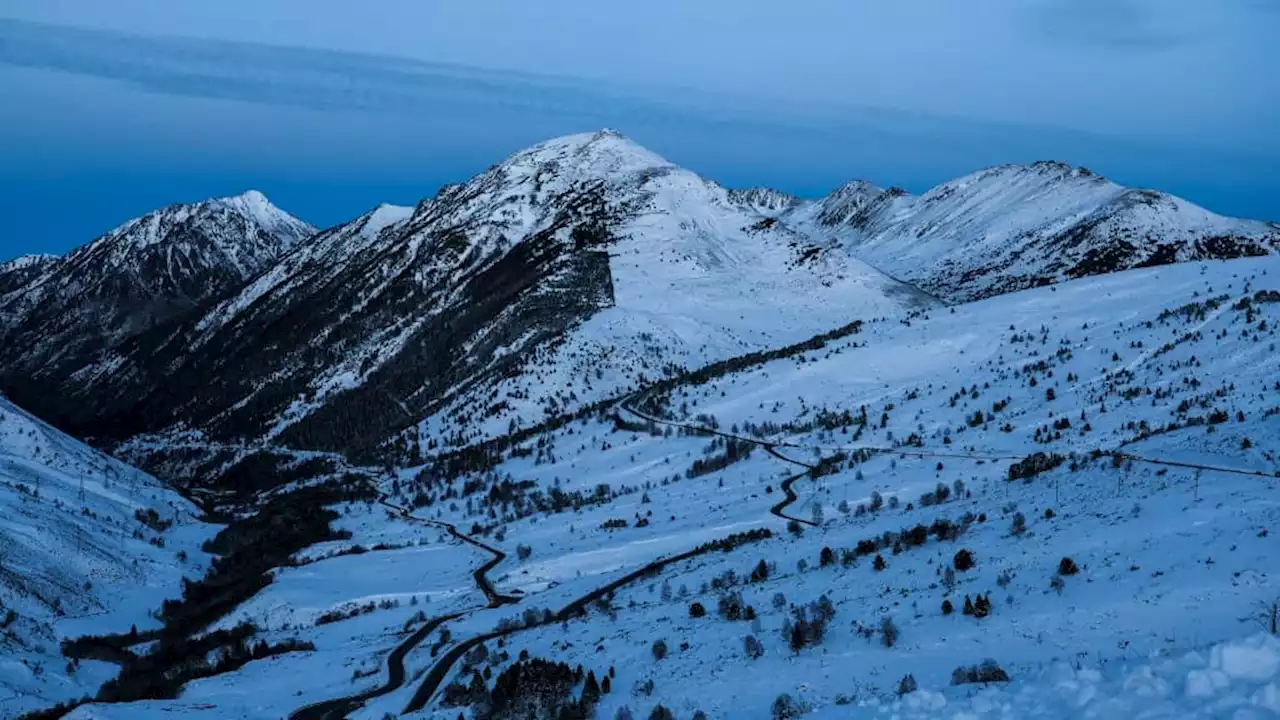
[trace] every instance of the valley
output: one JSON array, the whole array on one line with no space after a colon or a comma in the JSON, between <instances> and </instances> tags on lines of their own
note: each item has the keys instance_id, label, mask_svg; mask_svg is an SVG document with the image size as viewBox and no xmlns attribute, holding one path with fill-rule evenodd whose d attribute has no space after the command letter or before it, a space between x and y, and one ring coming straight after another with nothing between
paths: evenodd
<instances>
[{"instance_id":1,"label":"valley","mask_svg":"<svg viewBox=\"0 0 1280 720\"><path fill-rule=\"evenodd\" d=\"M994 168L914 198L855 182L818 201L719 187L608 131L544 142L413 208L381 207L349 224L290 241L231 289L47 362L33 344L30 374L6 363L3 387L28 406L0 405L3 604L16 614L5 626L0 707L14 716L75 702L38 718L464 718L1129 717L1169 710L1250 718L1280 712L1280 643L1274 636L1280 508L1280 264L1276 226L1216 217L1146 190L1148 202L1083 170L1054 165ZM24 303L57 260L6 264L0 275L2 338L47 326ZM123 663L65 658L59 644L87 634L124 647ZM253 197L255 227L297 229ZM27 410L146 470L136 470L53 429Z\"/></svg>"}]
</instances>

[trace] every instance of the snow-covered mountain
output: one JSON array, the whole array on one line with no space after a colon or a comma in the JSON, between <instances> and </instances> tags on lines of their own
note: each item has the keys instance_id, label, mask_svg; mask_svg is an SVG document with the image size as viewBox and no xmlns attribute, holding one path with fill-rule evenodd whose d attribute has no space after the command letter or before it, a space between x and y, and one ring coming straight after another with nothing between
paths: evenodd
<instances>
[{"instance_id":1,"label":"snow-covered mountain","mask_svg":"<svg viewBox=\"0 0 1280 720\"><path fill-rule=\"evenodd\" d=\"M817 238L833 241L885 272L950 301L966 301L1063 280L1133 268L1195 260L1260 255L1280 251L1280 228L1276 224L1222 217L1169 194L1117 185L1085 169L1054 162L1040 162L1030 165L1006 165L984 170L936 187L917 197L896 189L882 192L864 183L851 183L820 202L799 209L795 224Z\"/></svg>"},{"instance_id":2,"label":"snow-covered mountain","mask_svg":"<svg viewBox=\"0 0 1280 720\"><path fill-rule=\"evenodd\" d=\"M133 625L145 631L156 624L149 614L165 598L179 595L181 578L200 574L207 563L199 545L212 534L210 526L196 520L195 506L149 475L102 454L57 431L0 397L0 629L0 715L8 717L70 697L93 693L101 683L115 674L107 664L89 663L77 668L60 656L59 641L89 633L128 632Z\"/></svg>"},{"instance_id":3,"label":"snow-covered mountain","mask_svg":"<svg viewBox=\"0 0 1280 720\"><path fill-rule=\"evenodd\" d=\"M759 187L740 189L729 189L728 194L729 200L747 207L756 212L767 217L775 217L804 204L804 200L797 196L769 188Z\"/></svg>"},{"instance_id":4,"label":"snow-covered mountain","mask_svg":"<svg viewBox=\"0 0 1280 720\"><path fill-rule=\"evenodd\" d=\"M1122 188L1081 169L1053 163L993 168L943 185L919 197L857 180L814 202L765 188L729 190L663 159L614 131L559 137L517 153L467 182L446 187L413 208L380 206L353 221L302 239L311 229L272 207L258 194L167 209L129 224L63 259L28 261L8 274L39 279L7 295L0 311L11 358L3 378L12 395L45 417L86 436L130 442L137 462L178 436L214 448L279 447L344 453L362 460L415 457L443 444L457 447L582 408L683 369L789 344L860 319L894 316L939 302L964 300L1128 267L1271 252L1279 241L1275 226L1219 217L1169 196Z\"/></svg>"},{"instance_id":5,"label":"snow-covered mountain","mask_svg":"<svg viewBox=\"0 0 1280 720\"><path fill-rule=\"evenodd\" d=\"M1129 717L1186 714L1266 718L1280 711L1280 646L1253 631L1278 632L1275 569L1280 427L1280 257L1216 259L1271 250L1270 226L1218 218L1165 196L1119 188L1082 171L1050 164L989 170L916 197L855 182L814 203L764 189L732 191L677 167L612 131L548 140L412 207L381 206L344 225L285 243L237 281L133 329L127 312L103 315L102 346L57 374L15 371L42 413L173 475L241 493L202 494L235 518L204 583L182 584L189 608L166 619L166 638L131 643L139 663L59 665L57 639L146 623L188 569L204 565L193 508L149 477L99 455L0 400L0 603L0 682L0 714L82 696L119 671L116 682L69 718L234 717L556 717L569 704L604 717L684 717ZM3 306L25 312L69 260L31 259L5 266L14 287ZM239 218L225 242L251 242L273 217L252 197L222 205ZM205 639L252 622L253 647ZM894 275L950 299L1004 293L946 307ZM1216 260L1109 272L1111 267L1181 261L1200 253Z\"/></svg>"},{"instance_id":6,"label":"snow-covered mountain","mask_svg":"<svg viewBox=\"0 0 1280 720\"><path fill-rule=\"evenodd\" d=\"M168 207L131 221L63 257L23 258L0 267L0 382L17 400L30 398L33 380L48 383L55 393L57 385L119 345L183 313L202 306L237 289L315 231L311 227L271 205L261 193L251 191L239 196Z\"/></svg>"},{"instance_id":7,"label":"snow-covered mountain","mask_svg":"<svg viewBox=\"0 0 1280 720\"><path fill-rule=\"evenodd\" d=\"M484 717L489 702L507 708L495 717L558 717L554 709L586 698L599 718L692 717L891 718L1270 717L1280 711L1280 647L1274 634L1280 421L1280 358L1272 348L1280 329L1280 257L1175 264L1087 278L865 324L858 334L684 378L487 453L472 452L390 472L379 484L388 505L342 504L340 526L354 536L313 547L220 623L254 622L265 639L297 636L316 648L189 682L179 698L80 707L74 720L159 718L198 713L243 718L324 717L336 707L353 719ZM517 603L487 603L476 572ZM469 529L479 546L453 539L438 522ZM517 712L511 700L536 697L542 708Z\"/></svg>"},{"instance_id":8,"label":"snow-covered mountain","mask_svg":"<svg viewBox=\"0 0 1280 720\"><path fill-rule=\"evenodd\" d=\"M56 265L59 256L48 254L36 254L23 256L0 264L0 298L35 283Z\"/></svg>"},{"instance_id":9,"label":"snow-covered mountain","mask_svg":"<svg viewBox=\"0 0 1280 720\"><path fill-rule=\"evenodd\" d=\"M824 252L759 210L788 203L769 193L737 194L672 164L613 131L559 138L518 153L464 184L449 186L413 209L383 206L347 224L319 233L198 317L144 337L77 373L64 394L71 427L123 436L192 429L221 444L269 441L291 447L357 452L396 442L407 447L502 433L622 392L642 378L795 341L863 317L896 314L930 301L913 290L841 252Z\"/></svg>"}]
</instances>

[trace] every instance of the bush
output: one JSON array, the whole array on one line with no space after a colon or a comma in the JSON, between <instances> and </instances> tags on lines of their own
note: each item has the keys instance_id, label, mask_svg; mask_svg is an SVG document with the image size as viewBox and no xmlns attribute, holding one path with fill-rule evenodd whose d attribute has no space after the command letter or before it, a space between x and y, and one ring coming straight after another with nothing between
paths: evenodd
<instances>
[{"instance_id":1,"label":"bush","mask_svg":"<svg viewBox=\"0 0 1280 720\"><path fill-rule=\"evenodd\" d=\"M1023 535L1026 530L1026 519L1022 512L1017 512L1014 516L1012 522L1010 532L1011 535L1017 537Z\"/></svg>"},{"instance_id":2,"label":"bush","mask_svg":"<svg viewBox=\"0 0 1280 720\"><path fill-rule=\"evenodd\" d=\"M798 705L794 701L789 694L784 693L778 696L773 703L771 710L771 716L772 720L793 720L800 717L804 714L802 707Z\"/></svg>"},{"instance_id":3,"label":"bush","mask_svg":"<svg viewBox=\"0 0 1280 720\"><path fill-rule=\"evenodd\" d=\"M1065 589L1065 581L1061 575L1055 575L1051 578L1050 585L1051 589L1060 594Z\"/></svg>"},{"instance_id":4,"label":"bush","mask_svg":"<svg viewBox=\"0 0 1280 720\"><path fill-rule=\"evenodd\" d=\"M705 607L699 602L694 602L690 605L689 612L689 617L694 618L700 618L706 615Z\"/></svg>"},{"instance_id":5,"label":"bush","mask_svg":"<svg viewBox=\"0 0 1280 720\"><path fill-rule=\"evenodd\" d=\"M873 562L873 569L876 571L882 571L888 566L882 555L877 554Z\"/></svg>"},{"instance_id":6,"label":"bush","mask_svg":"<svg viewBox=\"0 0 1280 720\"><path fill-rule=\"evenodd\" d=\"M1065 462L1065 457L1057 454L1048 454L1041 452L1037 452L1011 465L1008 472L1008 480L1026 479L1029 481L1032 477L1057 467Z\"/></svg>"},{"instance_id":7,"label":"bush","mask_svg":"<svg viewBox=\"0 0 1280 720\"><path fill-rule=\"evenodd\" d=\"M898 695L903 696L916 691L918 687L916 680L911 674L907 674L900 682L898 689Z\"/></svg>"},{"instance_id":8,"label":"bush","mask_svg":"<svg viewBox=\"0 0 1280 720\"><path fill-rule=\"evenodd\" d=\"M664 706L659 704L652 710L649 716L649 720L676 720L673 712Z\"/></svg>"},{"instance_id":9,"label":"bush","mask_svg":"<svg viewBox=\"0 0 1280 720\"><path fill-rule=\"evenodd\" d=\"M1058 568L1058 574L1064 576L1070 576L1078 573L1079 569L1075 562L1069 557L1065 557L1061 559Z\"/></svg>"},{"instance_id":10,"label":"bush","mask_svg":"<svg viewBox=\"0 0 1280 720\"><path fill-rule=\"evenodd\" d=\"M651 651L655 661L661 661L667 656L668 650L667 645L663 639L658 639L652 644Z\"/></svg>"},{"instance_id":11,"label":"bush","mask_svg":"<svg viewBox=\"0 0 1280 720\"><path fill-rule=\"evenodd\" d=\"M806 647L820 645L825 635L826 626L835 614L835 608L824 594L817 602L811 603L806 607L792 607L792 617L785 621L782 627L783 636L795 654Z\"/></svg>"},{"instance_id":12,"label":"bush","mask_svg":"<svg viewBox=\"0 0 1280 720\"><path fill-rule=\"evenodd\" d=\"M747 635L744 639L744 651L748 658L752 659L756 659L760 657L764 654L764 649L762 643L753 635Z\"/></svg>"},{"instance_id":13,"label":"bush","mask_svg":"<svg viewBox=\"0 0 1280 720\"><path fill-rule=\"evenodd\" d=\"M746 607L740 592L732 592L719 596L717 603L717 611L719 616L723 619L729 621L735 621L743 619L745 607Z\"/></svg>"},{"instance_id":14,"label":"bush","mask_svg":"<svg viewBox=\"0 0 1280 720\"><path fill-rule=\"evenodd\" d=\"M979 665L966 667L962 666L953 671L952 681L953 685L999 682L1008 682L1010 679L1007 673L993 660L988 659Z\"/></svg>"},{"instance_id":15,"label":"bush","mask_svg":"<svg viewBox=\"0 0 1280 720\"><path fill-rule=\"evenodd\" d=\"M953 606L950 600L944 600L941 607L941 611L944 616L952 614L954 610Z\"/></svg>"},{"instance_id":16,"label":"bush","mask_svg":"<svg viewBox=\"0 0 1280 720\"><path fill-rule=\"evenodd\" d=\"M971 550L963 549L956 553L953 559L953 564L956 571L964 572L973 568L975 564Z\"/></svg>"},{"instance_id":17,"label":"bush","mask_svg":"<svg viewBox=\"0 0 1280 720\"><path fill-rule=\"evenodd\" d=\"M899 637L899 631L891 617L886 616L881 619L880 628L882 643L886 648L891 648L895 646Z\"/></svg>"}]
</instances>

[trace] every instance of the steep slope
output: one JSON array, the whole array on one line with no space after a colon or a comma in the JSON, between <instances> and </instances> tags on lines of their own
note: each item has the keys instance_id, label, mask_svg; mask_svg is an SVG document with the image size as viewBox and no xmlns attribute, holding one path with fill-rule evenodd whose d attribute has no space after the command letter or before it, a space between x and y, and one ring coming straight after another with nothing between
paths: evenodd
<instances>
[{"instance_id":1,"label":"steep slope","mask_svg":"<svg viewBox=\"0 0 1280 720\"><path fill-rule=\"evenodd\" d=\"M1048 161L1026 165L1007 165L984 170L913 196L901 191L855 193L850 212L822 208L796 223L817 238L842 243L851 253L892 275L951 301L965 301L1069 279L1133 268L1206 259L1222 259L1271 253L1280 249L1280 227L1270 223L1224 218L1165 193L1121 187L1085 169ZM846 186L821 203L839 208Z\"/></svg>"},{"instance_id":2,"label":"steep slope","mask_svg":"<svg viewBox=\"0 0 1280 720\"><path fill-rule=\"evenodd\" d=\"M643 377L800 339L867 315L896 314L923 301L913 290L842 254L826 252L752 208L766 197L742 198L668 162L612 131L555 139L514 155L464 184L449 186L411 210L384 206L344 226L322 232L197 319L143 335L76 374L55 414L70 427L122 439L148 433L134 448L161 447L174 432L194 430L206 441L241 446L269 441L291 447L363 453L394 439L401 451L499 433L620 393Z\"/></svg>"},{"instance_id":3,"label":"steep slope","mask_svg":"<svg viewBox=\"0 0 1280 720\"><path fill-rule=\"evenodd\" d=\"M164 598L178 595L181 577L200 574L205 563L199 545L212 534L209 526L195 520L197 508L150 476L95 451L49 427L0 397L0 628L0 704L4 716L92 691L113 673L111 666L88 663L75 671L59 653L59 641L86 633L128 632L132 624L145 631L156 623L148 614Z\"/></svg>"},{"instance_id":4,"label":"steep slope","mask_svg":"<svg viewBox=\"0 0 1280 720\"><path fill-rule=\"evenodd\" d=\"M760 187L728 190L728 199L732 202L739 204L761 215L768 217L780 215L803 204L804 200L796 196L770 188Z\"/></svg>"},{"instance_id":5,"label":"steep slope","mask_svg":"<svg viewBox=\"0 0 1280 720\"><path fill-rule=\"evenodd\" d=\"M38 282L55 267L58 259L56 255L40 254L23 256L7 262L0 263L0 299Z\"/></svg>"},{"instance_id":6,"label":"steep slope","mask_svg":"<svg viewBox=\"0 0 1280 720\"><path fill-rule=\"evenodd\" d=\"M41 390L36 384L56 389L60 383L123 342L174 317L218 299L241 286L314 231L311 227L271 205L260 193L252 191L239 196L165 208L133 220L61 258L9 262L0 273L0 385L18 400L37 399Z\"/></svg>"}]
</instances>

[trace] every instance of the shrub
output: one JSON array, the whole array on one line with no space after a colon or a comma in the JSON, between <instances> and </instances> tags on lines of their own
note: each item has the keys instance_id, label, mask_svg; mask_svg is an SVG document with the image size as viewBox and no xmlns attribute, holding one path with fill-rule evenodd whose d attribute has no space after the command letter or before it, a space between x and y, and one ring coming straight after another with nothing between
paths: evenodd
<instances>
[{"instance_id":1,"label":"shrub","mask_svg":"<svg viewBox=\"0 0 1280 720\"><path fill-rule=\"evenodd\" d=\"M956 571L964 572L973 568L975 564L971 550L963 549L956 553L953 559L953 564Z\"/></svg>"},{"instance_id":2,"label":"shrub","mask_svg":"<svg viewBox=\"0 0 1280 720\"><path fill-rule=\"evenodd\" d=\"M916 691L918 687L916 680L911 674L907 674L900 682L898 689L898 695L903 696Z\"/></svg>"},{"instance_id":3,"label":"shrub","mask_svg":"<svg viewBox=\"0 0 1280 720\"><path fill-rule=\"evenodd\" d=\"M979 665L966 667L962 666L953 671L952 680L953 685L999 682L1008 682L1010 677L994 660L986 659Z\"/></svg>"},{"instance_id":4,"label":"shrub","mask_svg":"<svg viewBox=\"0 0 1280 720\"><path fill-rule=\"evenodd\" d=\"M941 609L943 615L949 615L953 613L954 609L952 604L950 600L944 600L942 604Z\"/></svg>"},{"instance_id":5,"label":"shrub","mask_svg":"<svg viewBox=\"0 0 1280 720\"><path fill-rule=\"evenodd\" d=\"M699 602L694 601L690 606L689 611L689 616L692 618L700 618L706 615L705 607Z\"/></svg>"},{"instance_id":6,"label":"shrub","mask_svg":"<svg viewBox=\"0 0 1280 720\"><path fill-rule=\"evenodd\" d=\"M655 661L661 661L667 656L668 650L667 645L663 639L660 639L653 642L651 649L651 651Z\"/></svg>"},{"instance_id":7,"label":"shrub","mask_svg":"<svg viewBox=\"0 0 1280 720\"><path fill-rule=\"evenodd\" d=\"M730 621L742 620L745 606L741 593L737 592L732 592L719 596L717 603L717 612L721 618Z\"/></svg>"},{"instance_id":8,"label":"shrub","mask_svg":"<svg viewBox=\"0 0 1280 720\"><path fill-rule=\"evenodd\" d=\"M1017 512L1014 516L1011 524L1010 535L1017 537L1023 535L1026 530L1026 519L1022 512Z\"/></svg>"},{"instance_id":9,"label":"shrub","mask_svg":"<svg viewBox=\"0 0 1280 720\"><path fill-rule=\"evenodd\" d=\"M793 720L800 717L804 714L802 708L793 700L789 694L784 693L778 696L773 703L771 710L771 716L772 720Z\"/></svg>"},{"instance_id":10,"label":"shrub","mask_svg":"<svg viewBox=\"0 0 1280 720\"><path fill-rule=\"evenodd\" d=\"M531 557L532 551L531 545L517 544L517 558L522 561L527 560Z\"/></svg>"},{"instance_id":11,"label":"shrub","mask_svg":"<svg viewBox=\"0 0 1280 720\"><path fill-rule=\"evenodd\" d=\"M880 628L882 643L886 648L891 648L895 646L899 636L899 632L891 617L886 616L881 619Z\"/></svg>"},{"instance_id":12,"label":"shrub","mask_svg":"<svg viewBox=\"0 0 1280 720\"><path fill-rule=\"evenodd\" d=\"M1076 575L1079 571L1079 569L1075 562L1069 557L1065 557L1061 559L1058 568L1058 574L1065 576Z\"/></svg>"},{"instance_id":13,"label":"shrub","mask_svg":"<svg viewBox=\"0 0 1280 720\"><path fill-rule=\"evenodd\" d=\"M873 569L876 571L882 571L888 566L882 555L878 554L875 557L873 564Z\"/></svg>"},{"instance_id":14,"label":"shrub","mask_svg":"<svg viewBox=\"0 0 1280 720\"><path fill-rule=\"evenodd\" d=\"M1057 454L1049 454L1038 452L1030 455L1010 466L1008 473L1008 480L1026 479L1029 481L1032 477L1057 467L1065 462L1065 457Z\"/></svg>"},{"instance_id":15,"label":"shrub","mask_svg":"<svg viewBox=\"0 0 1280 720\"><path fill-rule=\"evenodd\" d=\"M1065 581L1061 575L1054 575L1051 579L1050 584L1050 588L1060 594L1065 587Z\"/></svg>"},{"instance_id":16,"label":"shrub","mask_svg":"<svg viewBox=\"0 0 1280 720\"><path fill-rule=\"evenodd\" d=\"M744 639L744 651L748 658L752 659L756 659L760 657L764 654L764 649L762 643L753 635L748 634Z\"/></svg>"},{"instance_id":17,"label":"shrub","mask_svg":"<svg viewBox=\"0 0 1280 720\"><path fill-rule=\"evenodd\" d=\"M649 720L676 720L673 712L664 706L659 704L652 710L649 716Z\"/></svg>"},{"instance_id":18,"label":"shrub","mask_svg":"<svg viewBox=\"0 0 1280 720\"><path fill-rule=\"evenodd\" d=\"M835 552L829 547L823 547L820 553L820 567L826 568L835 562Z\"/></svg>"}]
</instances>

